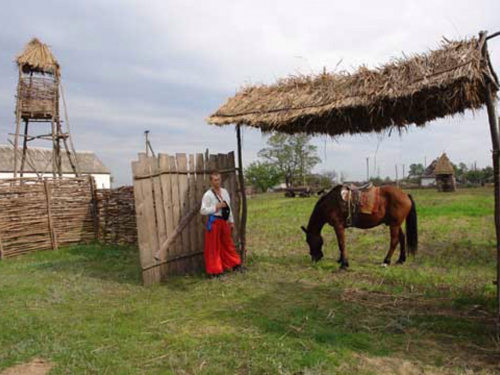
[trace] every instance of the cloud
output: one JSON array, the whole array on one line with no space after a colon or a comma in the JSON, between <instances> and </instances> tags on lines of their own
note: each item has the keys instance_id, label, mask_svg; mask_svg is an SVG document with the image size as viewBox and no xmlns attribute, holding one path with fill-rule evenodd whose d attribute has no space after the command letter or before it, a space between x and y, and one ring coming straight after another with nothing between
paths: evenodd
<instances>
[{"instance_id":1,"label":"cloud","mask_svg":"<svg viewBox=\"0 0 500 375\"><path fill-rule=\"evenodd\" d=\"M324 68L351 71L363 64L373 67L405 54L419 53L438 47L441 37L458 38L476 34L481 28L496 32L500 3L495 0L466 1L427 0L398 2L387 0L372 2L357 0L342 2L313 0L309 1L217 0L206 1L176 0L44 1L26 0L21 8L15 1L6 1L0 14L0 136L3 140L14 128L14 97L18 73L12 60L32 36L37 36L50 45L61 63L72 128L77 148L94 150L113 172L119 185L130 183L130 162L143 147L143 130L150 129L154 148L170 152L203 152L207 147L216 152L226 152L235 149L234 127L209 127L203 120L245 83L270 83L286 75L318 73ZM414 127L400 137L371 135L342 137L335 140L323 137L313 139L324 161L317 170L336 168L349 173L350 178L361 179L365 176L365 158L369 156L372 169L375 156L382 175L394 175L395 164L429 161L445 150L453 161L477 161L479 165L490 164L489 135L484 111L479 111L475 117L470 114L434 122L422 129ZM266 138L259 131L244 129L244 155L246 164L255 159ZM491 41L491 51L496 70L500 71L500 41Z\"/></svg>"}]
</instances>

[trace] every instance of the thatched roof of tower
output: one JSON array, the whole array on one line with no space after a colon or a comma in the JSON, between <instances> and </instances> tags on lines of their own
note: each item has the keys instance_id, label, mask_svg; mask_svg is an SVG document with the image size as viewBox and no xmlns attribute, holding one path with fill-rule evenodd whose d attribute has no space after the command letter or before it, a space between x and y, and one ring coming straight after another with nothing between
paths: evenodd
<instances>
[{"instance_id":1,"label":"thatched roof of tower","mask_svg":"<svg viewBox=\"0 0 500 375\"><path fill-rule=\"evenodd\" d=\"M320 75L292 77L280 80L275 85L258 85L245 88L232 97L207 119L208 123L220 126L234 124L258 128L265 132L276 131L293 134L298 133L338 135L371 132L379 132L392 129L402 129L411 124L422 125L434 119L463 112L468 109L479 109L485 102L484 62L481 51L484 40L473 38L462 41L443 41L440 48L429 53L400 58L376 69L360 68L353 74L326 72Z\"/></svg>"},{"instance_id":2,"label":"thatched roof of tower","mask_svg":"<svg viewBox=\"0 0 500 375\"><path fill-rule=\"evenodd\" d=\"M454 175L454 170L449 159L446 154L444 152L438 160L434 169L434 175Z\"/></svg>"},{"instance_id":3,"label":"thatched roof of tower","mask_svg":"<svg viewBox=\"0 0 500 375\"><path fill-rule=\"evenodd\" d=\"M22 67L23 71L32 71L46 73L57 74L60 68L59 64L52 53L49 47L36 38L33 38L25 47L23 52L17 56L16 61L18 65Z\"/></svg>"}]
</instances>

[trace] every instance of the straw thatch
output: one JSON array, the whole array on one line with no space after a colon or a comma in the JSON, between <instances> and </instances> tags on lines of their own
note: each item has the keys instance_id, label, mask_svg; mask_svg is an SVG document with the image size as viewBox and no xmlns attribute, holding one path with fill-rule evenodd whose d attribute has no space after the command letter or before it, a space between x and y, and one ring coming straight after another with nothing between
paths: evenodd
<instances>
[{"instance_id":1,"label":"straw thatch","mask_svg":"<svg viewBox=\"0 0 500 375\"><path fill-rule=\"evenodd\" d=\"M437 176L438 175L454 175L454 170L452 165L449 159L446 154L447 153L443 153L436 163L433 174Z\"/></svg>"},{"instance_id":2,"label":"straw thatch","mask_svg":"<svg viewBox=\"0 0 500 375\"><path fill-rule=\"evenodd\" d=\"M33 38L26 46L24 50L16 59L17 64L26 72L30 71L42 73L59 74L59 64L52 53L48 46L36 38Z\"/></svg>"},{"instance_id":3,"label":"straw thatch","mask_svg":"<svg viewBox=\"0 0 500 375\"><path fill-rule=\"evenodd\" d=\"M441 48L425 54L397 59L379 68L371 70L361 66L355 73L325 73L315 76L302 76L283 79L272 85L263 85L244 88L222 106L206 120L211 124L220 125L236 124L259 128L263 131L278 131L288 133L328 134L334 136L348 133L379 132L393 128L401 129L410 124L422 125L428 121L472 109L480 108L485 102L484 61L481 54L482 43L476 38L463 41L443 41Z\"/></svg>"}]
</instances>

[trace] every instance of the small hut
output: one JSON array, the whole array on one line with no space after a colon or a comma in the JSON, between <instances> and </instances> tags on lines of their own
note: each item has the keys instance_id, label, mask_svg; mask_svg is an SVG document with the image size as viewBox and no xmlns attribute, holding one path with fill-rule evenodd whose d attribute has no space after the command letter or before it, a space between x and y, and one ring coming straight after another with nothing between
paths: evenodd
<instances>
[{"instance_id":1,"label":"small hut","mask_svg":"<svg viewBox=\"0 0 500 375\"><path fill-rule=\"evenodd\" d=\"M435 175L436 180L436 184L439 192L456 192L456 185L453 167L449 159L444 152L437 161L433 174Z\"/></svg>"}]
</instances>

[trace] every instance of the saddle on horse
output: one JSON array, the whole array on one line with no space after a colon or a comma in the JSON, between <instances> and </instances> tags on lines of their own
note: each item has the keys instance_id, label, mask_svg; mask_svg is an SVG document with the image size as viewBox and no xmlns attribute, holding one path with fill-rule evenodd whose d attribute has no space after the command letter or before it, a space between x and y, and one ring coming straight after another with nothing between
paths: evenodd
<instances>
[{"instance_id":1,"label":"saddle on horse","mask_svg":"<svg viewBox=\"0 0 500 375\"><path fill-rule=\"evenodd\" d=\"M356 224L356 220L359 214L373 214L378 210L379 192L379 187L376 187L371 182L358 187L352 184L350 185L343 185L341 189L341 198L346 204L346 209L347 213L346 222L346 227L352 226Z\"/></svg>"}]
</instances>

